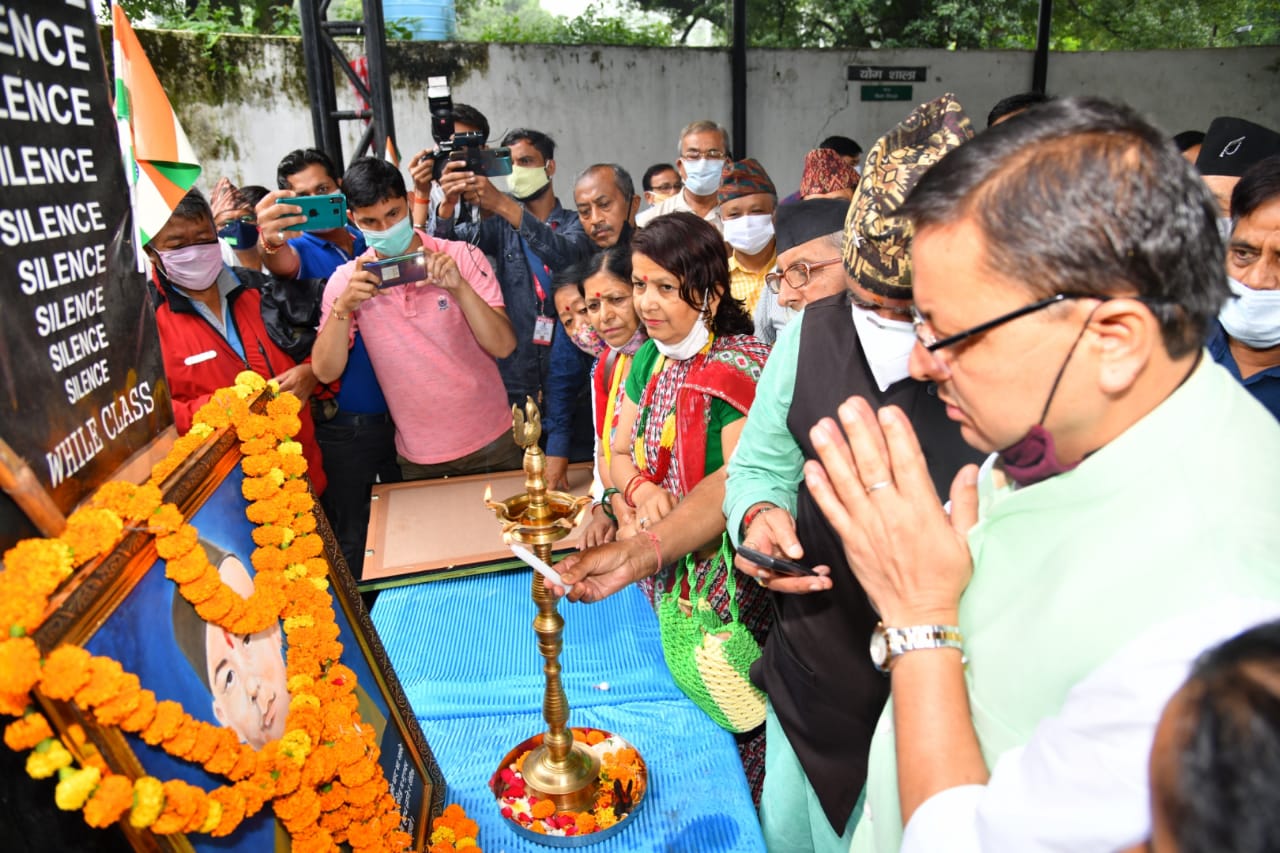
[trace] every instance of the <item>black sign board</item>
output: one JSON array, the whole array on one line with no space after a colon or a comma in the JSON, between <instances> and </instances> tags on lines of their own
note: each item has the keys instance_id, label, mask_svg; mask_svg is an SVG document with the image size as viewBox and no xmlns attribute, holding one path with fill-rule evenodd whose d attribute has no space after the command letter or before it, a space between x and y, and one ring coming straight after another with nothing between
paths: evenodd
<instances>
[{"instance_id":1,"label":"black sign board","mask_svg":"<svg viewBox=\"0 0 1280 853\"><path fill-rule=\"evenodd\" d=\"M137 270L129 197L92 0L17 0L7 3L0 35L0 394L3 402L0 436L24 460L64 514L111 475L120 464L173 421L154 320L143 277ZM7 528L0 537L11 542Z\"/></svg>"},{"instance_id":2,"label":"black sign board","mask_svg":"<svg viewBox=\"0 0 1280 853\"><path fill-rule=\"evenodd\" d=\"M927 67L863 66L852 65L847 67L847 80L868 83L902 83L927 82Z\"/></svg>"},{"instance_id":3,"label":"black sign board","mask_svg":"<svg viewBox=\"0 0 1280 853\"><path fill-rule=\"evenodd\" d=\"M908 101L912 100L913 87L909 85L862 85L860 100L864 102L871 101Z\"/></svg>"}]
</instances>

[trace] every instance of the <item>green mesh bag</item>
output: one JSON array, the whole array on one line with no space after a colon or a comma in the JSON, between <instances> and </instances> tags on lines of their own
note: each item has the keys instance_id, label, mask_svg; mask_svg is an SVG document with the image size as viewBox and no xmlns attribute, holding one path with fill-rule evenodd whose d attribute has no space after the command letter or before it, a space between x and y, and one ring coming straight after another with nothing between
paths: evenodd
<instances>
[{"instance_id":1,"label":"green mesh bag","mask_svg":"<svg viewBox=\"0 0 1280 853\"><path fill-rule=\"evenodd\" d=\"M678 687L722 728L735 733L748 732L764 722L766 710L765 696L749 679L750 665L762 655L759 646L748 629L738 621L735 574L728 538L725 533L716 559L720 571L726 572L726 591L730 600L731 621L724 625L706 597L716 575L715 564L699 588L690 584L690 601L684 602L679 597L685 578L691 576L695 558L689 554L680 562L672 589L663 595L657 610L664 657Z\"/></svg>"}]
</instances>

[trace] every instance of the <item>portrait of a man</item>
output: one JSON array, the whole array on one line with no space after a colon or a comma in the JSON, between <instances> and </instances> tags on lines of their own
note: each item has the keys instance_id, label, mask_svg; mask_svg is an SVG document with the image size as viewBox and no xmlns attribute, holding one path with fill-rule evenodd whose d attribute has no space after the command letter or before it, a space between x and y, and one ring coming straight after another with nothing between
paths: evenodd
<instances>
[{"instance_id":1,"label":"portrait of a man","mask_svg":"<svg viewBox=\"0 0 1280 853\"><path fill-rule=\"evenodd\" d=\"M190 603L175 591L171 607L174 637L185 658L210 693L212 713L218 723L237 732L241 740L258 749L284 735L290 698L287 687L283 632L279 622L258 633L238 635L202 620ZM234 554L201 539L201 545L222 579L234 592L247 598L253 593L254 584L242 560Z\"/></svg>"}]
</instances>

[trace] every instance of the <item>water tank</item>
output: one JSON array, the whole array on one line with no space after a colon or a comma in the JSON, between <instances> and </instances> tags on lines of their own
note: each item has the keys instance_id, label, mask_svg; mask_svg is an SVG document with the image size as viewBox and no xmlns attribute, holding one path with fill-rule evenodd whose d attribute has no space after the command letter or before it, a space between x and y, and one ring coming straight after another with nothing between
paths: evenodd
<instances>
[{"instance_id":1,"label":"water tank","mask_svg":"<svg viewBox=\"0 0 1280 853\"><path fill-rule=\"evenodd\" d=\"M415 40L447 40L453 37L456 29L456 14L453 0L383 0L384 21L389 25L394 24L413 32L411 38Z\"/></svg>"}]
</instances>

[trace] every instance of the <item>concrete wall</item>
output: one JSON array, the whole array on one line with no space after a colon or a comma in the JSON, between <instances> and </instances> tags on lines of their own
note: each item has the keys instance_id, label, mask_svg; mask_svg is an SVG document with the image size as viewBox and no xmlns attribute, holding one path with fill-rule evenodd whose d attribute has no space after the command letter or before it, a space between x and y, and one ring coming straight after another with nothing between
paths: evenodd
<instances>
[{"instance_id":1,"label":"concrete wall","mask_svg":"<svg viewBox=\"0 0 1280 853\"><path fill-rule=\"evenodd\" d=\"M404 155L430 144L426 75L449 73L457 100L475 105L489 117L496 138L506 129L528 125L548 133L557 141L558 195L568 204L572 176L591 162L615 159L637 177L653 162L674 160L679 129L695 117L730 122L729 55L724 50L417 43L394 43L389 49L397 137ZM987 110L1001 97L1029 88L1033 55L1027 52L867 51L752 51L748 52L748 154L762 160L784 194L798 185L804 152L828 134L854 136L866 147L918 103L955 91L977 127L984 127ZM189 35L139 31L195 147L204 159L206 189L222 173L239 183L274 184L275 163L285 151L314 142L297 39L223 37L207 55ZM1170 133L1206 126L1215 115L1232 114L1280 129L1280 46L1193 51L1052 54L1049 64L1049 90L1056 94L1095 94L1129 102ZM929 82L914 83L911 102L861 102L861 83L845 81L847 64L926 66ZM339 78L340 106L354 104L349 83ZM347 157L360 133L349 122Z\"/></svg>"}]
</instances>

